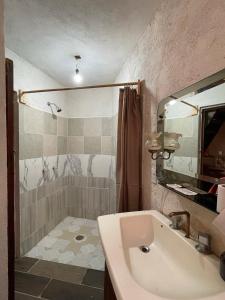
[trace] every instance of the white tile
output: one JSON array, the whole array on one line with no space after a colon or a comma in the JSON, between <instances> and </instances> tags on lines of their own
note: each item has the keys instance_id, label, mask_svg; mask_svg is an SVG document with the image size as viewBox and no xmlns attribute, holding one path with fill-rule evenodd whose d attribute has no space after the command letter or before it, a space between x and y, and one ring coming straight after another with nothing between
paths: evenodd
<instances>
[{"instance_id":1,"label":"white tile","mask_svg":"<svg viewBox=\"0 0 225 300\"><path fill-rule=\"evenodd\" d=\"M37 245L39 247L51 248L54 244L55 243L57 242L57 238L49 236L47 236L43 238Z\"/></svg>"}]
</instances>

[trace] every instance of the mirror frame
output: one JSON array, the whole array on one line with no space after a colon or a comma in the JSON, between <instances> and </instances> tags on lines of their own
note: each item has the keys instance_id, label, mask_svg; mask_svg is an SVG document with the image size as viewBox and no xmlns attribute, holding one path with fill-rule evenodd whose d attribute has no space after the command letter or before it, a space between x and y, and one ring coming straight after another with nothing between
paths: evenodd
<instances>
[{"instance_id":1,"label":"mirror frame","mask_svg":"<svg viewBox=\"0 0 225 300\"><path fill-rule=\"evenodd\" d=\"M200 148L202 139L202 131L201 126L199 126L198 154L197 177L193 177L176 172L168 170L163 168L163 159L157 159L156 164L156 174L158 183L168 189L192 201L214 212L216 212L217 196L213 194L209 194L204 188L210 187L210 185L215 184L225 183L225 180L203 175L200 174L201 162ZM187 87L171 95L160 101L157 111L157 132L161 131L164 132L164 120L161 113L164 113L164 106L173 98L179 98L191 92L199 90L202 92L224 83L225 83L225 69L222 70ZM168 187L166 184L169 183L184 183L184 182L191 185L195 190L200 193L195 196L188 196L173 189ZM206 108L211 106L200 107L199 114L199 125L203 123L202 116L202 111ZM225 105L225 98L224 103L220 105Z\"/></svg>"}]
</instances>

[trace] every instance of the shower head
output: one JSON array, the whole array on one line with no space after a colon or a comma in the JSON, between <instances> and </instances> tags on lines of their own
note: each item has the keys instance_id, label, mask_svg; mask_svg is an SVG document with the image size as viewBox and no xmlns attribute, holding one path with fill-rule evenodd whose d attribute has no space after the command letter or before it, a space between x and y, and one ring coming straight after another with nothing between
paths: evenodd
<instances>
[{"instance_id":1,"label":"shower head","mask_svg":"<svg viewBox=\"0 0 225 300\"><path fill-rule=\"evenodd\" d=\"M53 112L52 106L54 106L57 112L61 112L62 110L59 106L52 102L47 102L47 105L51 108L52 114Z\"/></svg>"}]
</instances>

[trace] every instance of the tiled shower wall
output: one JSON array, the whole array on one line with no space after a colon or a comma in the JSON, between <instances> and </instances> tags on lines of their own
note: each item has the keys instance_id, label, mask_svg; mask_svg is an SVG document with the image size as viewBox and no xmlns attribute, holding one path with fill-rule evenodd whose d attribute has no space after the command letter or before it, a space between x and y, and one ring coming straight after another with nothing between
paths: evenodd
<instances>
[{"instance_id":1,"label":"tiled shower wall","mask_svg":"<svg viewBox=\"0 0 225 300\"><path fill-rule=\"evenodd\" d=\"M114 175L115 171L114 142L112 134L113 117L97 117L95 118L68 118L68 160L70 161L69 176L68 201L69 215L76 217L83 217L89 219L95 219L100 215L111 213L116 211L115 191L115 186Z\"/></svg>"},{"instance_id":2,"label":"tiled shower wall","mask_svg":"<svg viewBox=\"0 0 225 300\"><path fill-rule=\"evenodd\" d=\"M19 141L20 169L20 238L21 254L25 253L31 248L64 218L68 215L68 211L66 202L67 188L67 181L68 181L66 168L67 164L67 120L59 117L52 119L52 115L29 107L20 105L19 110L19 118L20 122L19 127L20 136Z\"/></svg>"},{"instance_id":3,"label":"tiled shower wall","mask_svg":"<svg viewBox=\"0 0 225 300\"><path fill-rule=\"evenodd\" d=\"M114 120L110 117L98 118L69 118L54 117L48 113L25 106L20 105L20 202L21 224L21 254L25 253L29 250L67 215L92 219L96 219L99 215L116 212L115 181L115 165L113 129Z\"/></svg>"}]
</instances>

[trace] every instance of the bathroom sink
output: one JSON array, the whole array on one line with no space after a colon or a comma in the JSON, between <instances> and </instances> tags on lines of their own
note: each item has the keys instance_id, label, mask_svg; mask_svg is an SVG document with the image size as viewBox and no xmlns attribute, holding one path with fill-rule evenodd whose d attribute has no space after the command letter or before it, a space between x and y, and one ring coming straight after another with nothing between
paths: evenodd
<instances>
[{"instance_id":1,"label":"bathroom sink","mask_svg":"<svg viewBox=\"0 0 225 300\"><path fill-rule=\"evenodd\" d=\"M225 300L225 283L221 278L219 274L219 261L217 257L213 255L205 255L198 252L195 248L195 242L190 239L185 238L183 232L174 230L169 227L170 221L164 216L158 212L152 210L150 211L134 212L102 216L98 218L99 230L106 258L106 262L114 289L118 300L155 300L164 299L189 300L193 299L218 300Z\"/></svg>"}]
</instances>

